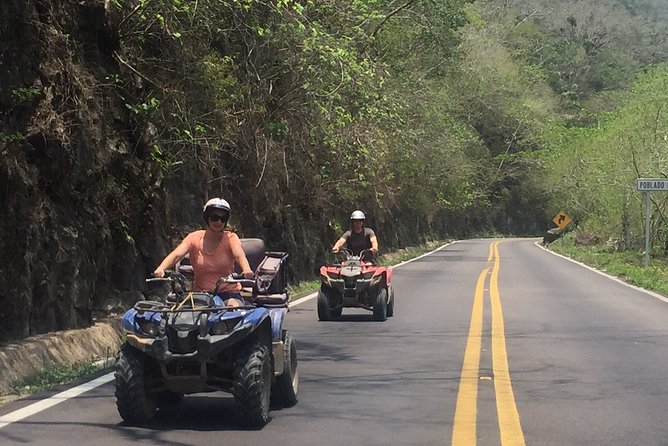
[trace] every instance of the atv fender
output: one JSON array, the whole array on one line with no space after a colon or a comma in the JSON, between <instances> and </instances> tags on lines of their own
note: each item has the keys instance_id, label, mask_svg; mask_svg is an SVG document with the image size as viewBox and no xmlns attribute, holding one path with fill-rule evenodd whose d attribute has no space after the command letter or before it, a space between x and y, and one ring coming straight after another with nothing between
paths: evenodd
<instances>
[{"instance_id":1,"label":"atv fender","mask_svg":"<svg viewBox=\"0 0 668 446\"><path fill-rule=\"evenodd\" d=\"M393 268L391 267L390 267L386 269L386 283L389 284L391 283L391 277L393 272Z\"/></svg>"},{"instance_id":2,"label":"atv fender","mask_svg":"<svg viewBox=\"0 0 668 446\"><path fill-rule=\"evenodd\" d=\"M269 310L269 314L271 319L272 333L272 338L273 342L277 342L281 341L283 324L285 317L286 309L282 308L274 308Z\"/></svg>"},{"instance_id":3,"label":"atv fender","mask_svg":"<svg viewBox=\"0 0 668 446\"><path fill-rule=\"evenodd\" d=\"M285 353L285 346L283 340L274 341L272 347L272 352L274 363L274 375L279 376L283 374L285 367L284 359Z\"/></svg>"}]
</instances>

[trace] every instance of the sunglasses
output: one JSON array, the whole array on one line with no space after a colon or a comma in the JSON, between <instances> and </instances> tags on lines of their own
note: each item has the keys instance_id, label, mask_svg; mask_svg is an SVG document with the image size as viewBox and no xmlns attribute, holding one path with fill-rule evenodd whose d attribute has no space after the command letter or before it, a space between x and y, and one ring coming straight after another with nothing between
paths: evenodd
<instances>
[{"instance_id":1,"label":"sunglasses","mask_svg":"<svg viewBox=\"0 0 668 446\"><path fill-rule=\"evenodd\" d=\"M216 222L220 221L222 222L226 222L228 221L228 217L214 214L208 216L209 221Z\"/></svg>"}]
</instances>

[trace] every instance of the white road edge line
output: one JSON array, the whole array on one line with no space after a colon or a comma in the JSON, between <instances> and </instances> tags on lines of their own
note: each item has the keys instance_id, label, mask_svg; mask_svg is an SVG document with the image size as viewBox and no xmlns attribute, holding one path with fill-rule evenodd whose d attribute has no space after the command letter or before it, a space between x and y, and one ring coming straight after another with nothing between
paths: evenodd
<instances>
[{"instance_id":1,"label":"white road edge line","mask_svg":"<svg viewBox=\"0 0 668 446\"><path fill-rule=\"evenodd\" d=\"M0 417L0 429L12 423L16 422L68 400L107 383L114 379L114 373L113 372L101 376L91 381L72 388L30 405ZM397 268L414 261L434 253L456 242L454 241L441 246L432 251L390 267L391 268ZM302 304L312 299L317 296L317 292L315 292L289 303L289 308Z\"/></svg>"},{"instance_id":2,"label":"white road edge line","mask_svg":"<svg viewBox=\"0 0 668 446\"><path fill-rule=\"evenodd\" d=\"M648 295L664 302L668 303L668 298L655 292L630 284L616 277L594 268L583 263L560 254L546 248L547 247L542 246L541 242L537 241L535 245L544 250L554 255L562 258L571 262L579 265L587 269L614 281L640 292L642 292Z\"/></svg>"},{"instance_id":3,"label":"white road edge line","mask_svg":"<svg viewBox=\"0 0 668 446\"><path fill-rule=\"evenodd\" d=\"M88 391L96 388L113 380L114 373L108 373L88 382L67 390L35 403L0 417L0 429L10 424L18 421L61 403L67 400L78 396Z\"/></svg>"}]
</instances>

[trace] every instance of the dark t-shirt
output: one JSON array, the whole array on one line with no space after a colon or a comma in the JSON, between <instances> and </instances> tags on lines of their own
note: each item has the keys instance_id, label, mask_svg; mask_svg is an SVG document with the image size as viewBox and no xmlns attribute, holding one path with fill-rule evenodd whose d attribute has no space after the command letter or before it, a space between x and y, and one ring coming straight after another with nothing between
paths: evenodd
<instances>
[{"instance_id":1,"label":"dark t-shirt","mask_svg":"<svg viewBox=\"0 0 668 446\"><path fill-rule=\"evenodd\" d=\"M372 247L371 238L376 236L375 235L374 231L370 228L365 227L360 233L356 233L351 230L349 230L341 236L346 240L346 245L347 249L351 250L354 255L360 255L361 250L369 249Z\"/></svg>"}]
</instances>

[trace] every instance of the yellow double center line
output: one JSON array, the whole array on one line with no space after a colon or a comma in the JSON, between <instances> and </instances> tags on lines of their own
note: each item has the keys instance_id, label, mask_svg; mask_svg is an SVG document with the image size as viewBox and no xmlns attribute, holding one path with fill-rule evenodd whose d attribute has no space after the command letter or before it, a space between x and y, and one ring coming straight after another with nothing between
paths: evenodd
<instances>
[{"instance_id":1,"label":"yellow double center line","mask_svg":"<svg viewBox=\"0 0 668 446\"><path fill-rule=\"evenodd\" d=\"M503 316L498 287L498 277L500 260L498 249L499 241L491 243L487 261L489 265L483 269L477 281L469 331L461 375L454 420L451 446L476 446L477 402L483 323L483 310L485 283L491 267L491 274L489 282L489 291L492 315L492 327L491 334L493 378L501 446L526 446L514 397L508 364Z\"/></svg>"}]
</instances>

